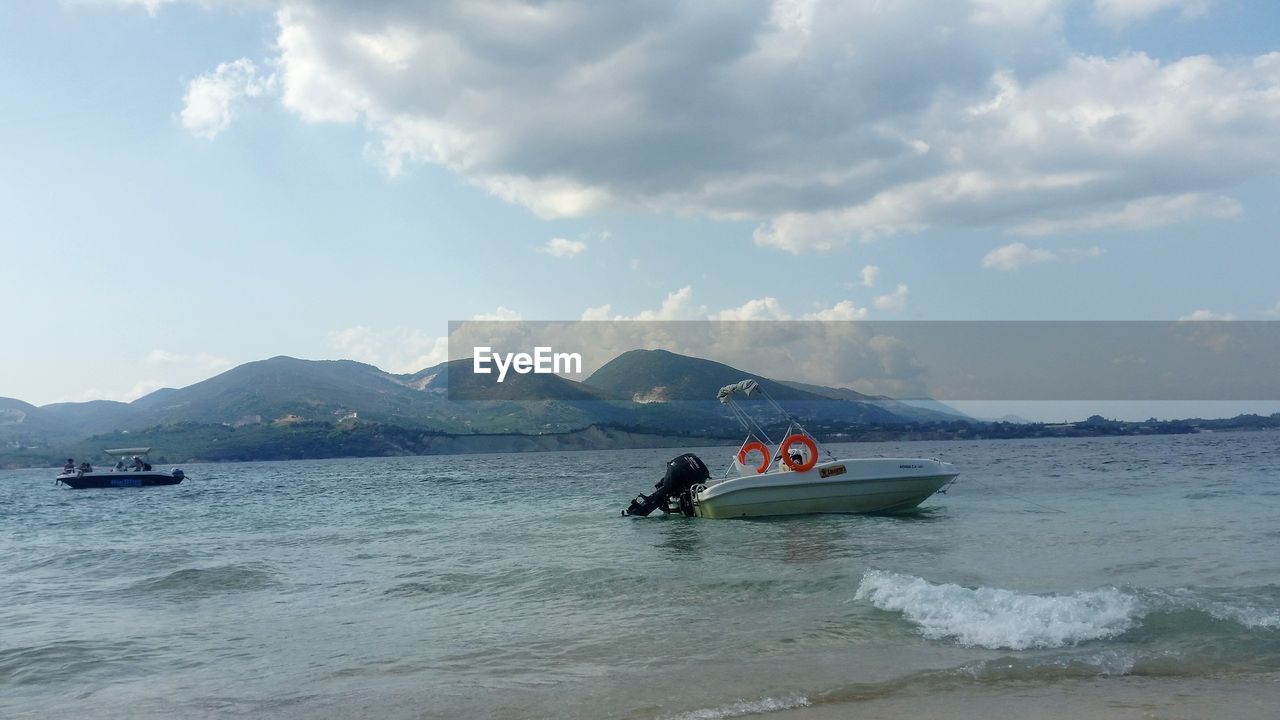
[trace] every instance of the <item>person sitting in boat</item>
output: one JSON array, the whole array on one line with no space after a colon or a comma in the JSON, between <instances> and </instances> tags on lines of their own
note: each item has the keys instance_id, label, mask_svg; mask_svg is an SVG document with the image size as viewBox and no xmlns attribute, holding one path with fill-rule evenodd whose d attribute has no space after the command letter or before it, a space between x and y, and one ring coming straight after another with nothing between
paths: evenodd
<instances>
[{"instance_id":1,"label":"person sitting in boat","mask_svg":"<svg viewBox=\"0 0 1280 720\"><path fill-rule=\"evenodd\" d=\"M144 464L142 460L138 455L133 457L132 469L135 471L142 471L144 468Z\"/></svg>"},{"instance_id":2,"label":"person sitting in boat","mask_svg":"<svg viewBox=\"0 0 1280 720\"><path fill-rule=\"evenodd\" d=\"M79 473L82 474L86 473L90 473L94 470L89 462L85 461L80 463L79 468Z\"/></svg>"},{"instance_id":3,"label":"person sitting in boat","mask_svg":"<svg viewBox=\"0 0 1280 720\"><path fill-rule=\"evenodd\" d=\"M126 467L122 459L118 459L114 469L117 472L121 472L125 471Z\"/></svg>"},{"instance_id":4,"label":"person sitting in boat","mask_svg":"<svg viewBox=\"0 0 1280 720\"><path fill-rule=\"evenodd\" d=\"M76 472L76 466L72 458L68 458L63 468L63 474L70 474Z\"/></svg>"}]
</instances>

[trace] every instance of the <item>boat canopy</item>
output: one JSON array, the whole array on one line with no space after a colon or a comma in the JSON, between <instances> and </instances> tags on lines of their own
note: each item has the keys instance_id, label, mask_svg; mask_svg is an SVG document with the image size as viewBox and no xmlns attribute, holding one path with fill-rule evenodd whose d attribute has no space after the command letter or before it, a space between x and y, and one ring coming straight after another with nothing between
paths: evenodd
<instances>
[{"instance_id":1,"label":"boat canopy","mask_svg":"<svg viewBox=\"0 0 1280 720\"><path fill-rule=\"evenodd\" d=\"M735 383L724 386L717 392L717 399L723 404L728 404L734 394L740 394L744 396L749 396L761 390L759 383L754 379L746 379Z\"/></svg>"},{"instance_id":2,"label":"boat canopy","mask_svg":"<svg viewBox=\"0 0 1280 720\"><path fill-rule=\"evenodd\" d=\"M150 453L151 447L141 447L139 448L128 448L106 449L103 452L108 455L113 456L145 456Z\"/></svg>"},{"instance_id":3,"label":"boat canopy","mask_svg":"<svg viewBox=\"0 0 1280 720\"><path fill-rule=\"evenodd\" d=\"M787 438L798 435L809 440L812 446L812 452L815 456L819 451L816 440L803 426L800 422L783 408L757 380L749 378L720 388L716 398L725 405L748 433L742 448L748 447L754 440L764 445L766 458L772 454L768 448L777 446L779 455L786 448ZM735 396L747 397L756 396L774 410L787 424L782 445L775 445L769 434L759 421L742 405L735 401ZM741 475L741 461L731 464L725 475L736 471Z\"/></svg>"}]
</instances>

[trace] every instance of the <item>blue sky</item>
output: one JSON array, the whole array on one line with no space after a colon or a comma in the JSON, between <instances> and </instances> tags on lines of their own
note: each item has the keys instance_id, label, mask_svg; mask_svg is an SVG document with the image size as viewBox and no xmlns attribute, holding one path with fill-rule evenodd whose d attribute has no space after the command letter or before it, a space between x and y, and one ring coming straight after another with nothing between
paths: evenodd
<instances>
[{"instance_id":1,"label":"blue sky","mask_svg":"<svg viewBox=\"0 0 1280 720\"><path fill-rule=\"evenodd\" d=\"M0 11L0 245L6 289L0 394L35 402L135 397L156 387L188 384L240 362L281 354L315 358L350 357L402 372L442 359L447 320L486 316L531 319L613 318L1174 319L1193 316L1274 319L1280 312L1280 175L1280 6L1262 2L1151 0L826 3L802 1L618 5L302 1L181 2L6 2Z\"/></svg>"}]
</instances>

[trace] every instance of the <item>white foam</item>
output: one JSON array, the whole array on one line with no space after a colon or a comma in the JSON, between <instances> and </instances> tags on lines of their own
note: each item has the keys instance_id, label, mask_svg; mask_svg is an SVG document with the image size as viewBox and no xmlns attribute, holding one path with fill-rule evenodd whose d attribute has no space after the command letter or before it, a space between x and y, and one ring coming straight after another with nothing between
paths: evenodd
<instances>
[{"instance_id":1,"label":"white foam","mask_svg":"<svg viewBox=\"0 0 1280 720\"><path fill-rule=\"evenodd\" d=\"M1138 599L1115 588L1077 592L1067 595L1034 595L996 588L967 588L953 584L934 584L915 576L872 570L865 573L854 597L883 610L899 612L908 620L919 626L924 636L933 639L950 638L963 645L999 649L1055 648L1118 635L1131 627L1143 608Z\"/></svg>"},{"instance_id":2,"label":"white foam","mask_svg":"<svg viewBox=\"0 0 1280 720\"><path fill-rule=\"evenodd\" d=\"M959 671L977 679L1042 679L1046 677L1056 678L1078 676L1083 672L1089 675L1120 676L1132 673L1139 659L1133 650L1110 648L1087 654L1071 653L1037 657L1032 656L1025 661L1012 661L1007 657L991 660L978 661L961 667Z\"/></svg>"},{"instance_id":3,"label":"white foam","mask_svg":"<svg viewBox=\"0 0 1280 720\"><path fill-rule=\"evenodd\" d=\"M1280 613L1249 605L1240 606L1219 602L1207 602L1201 604L1200 608L1219 620L1233 621L1248 628L1255 629L1280 629Z\"/></svg>"},{"instance_id":4,"label":"white foam","mask_svg":"<svg viewBox=\"0 0 1280 720\"><path fill-rule=\"evenodd\" d=\"M674 716L671 720L721 720L765 713L783 711L810 705L809 699L799 695L791 695L780 697L767 697L756 700L744 700L718 707L701 709Z\"/></svg>"}]
</instances>

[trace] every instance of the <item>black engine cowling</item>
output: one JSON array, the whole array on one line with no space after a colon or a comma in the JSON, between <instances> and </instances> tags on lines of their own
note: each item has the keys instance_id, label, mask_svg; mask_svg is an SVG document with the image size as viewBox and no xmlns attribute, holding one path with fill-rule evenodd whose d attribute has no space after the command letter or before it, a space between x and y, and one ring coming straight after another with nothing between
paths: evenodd
<instances>
[{"instance_id":1,"label":"black engine cowling","mask_svg":"<svg viewBox=\"0 0 1280 720\"><path fill-rule=\"evenodd\" d=\"M689 515L693 514L689 490L695 485L706 482L710 477L710 473L704 462L693 453L687 453L668 461L664 477L655 484L655 492L647 496L642 494L633 500L628 508L623 511L623 515L647 516L656 510L660 509L667 513L681 511ZM677 501L674 508L671 500Z\"/></svg>"}]
</instances>

